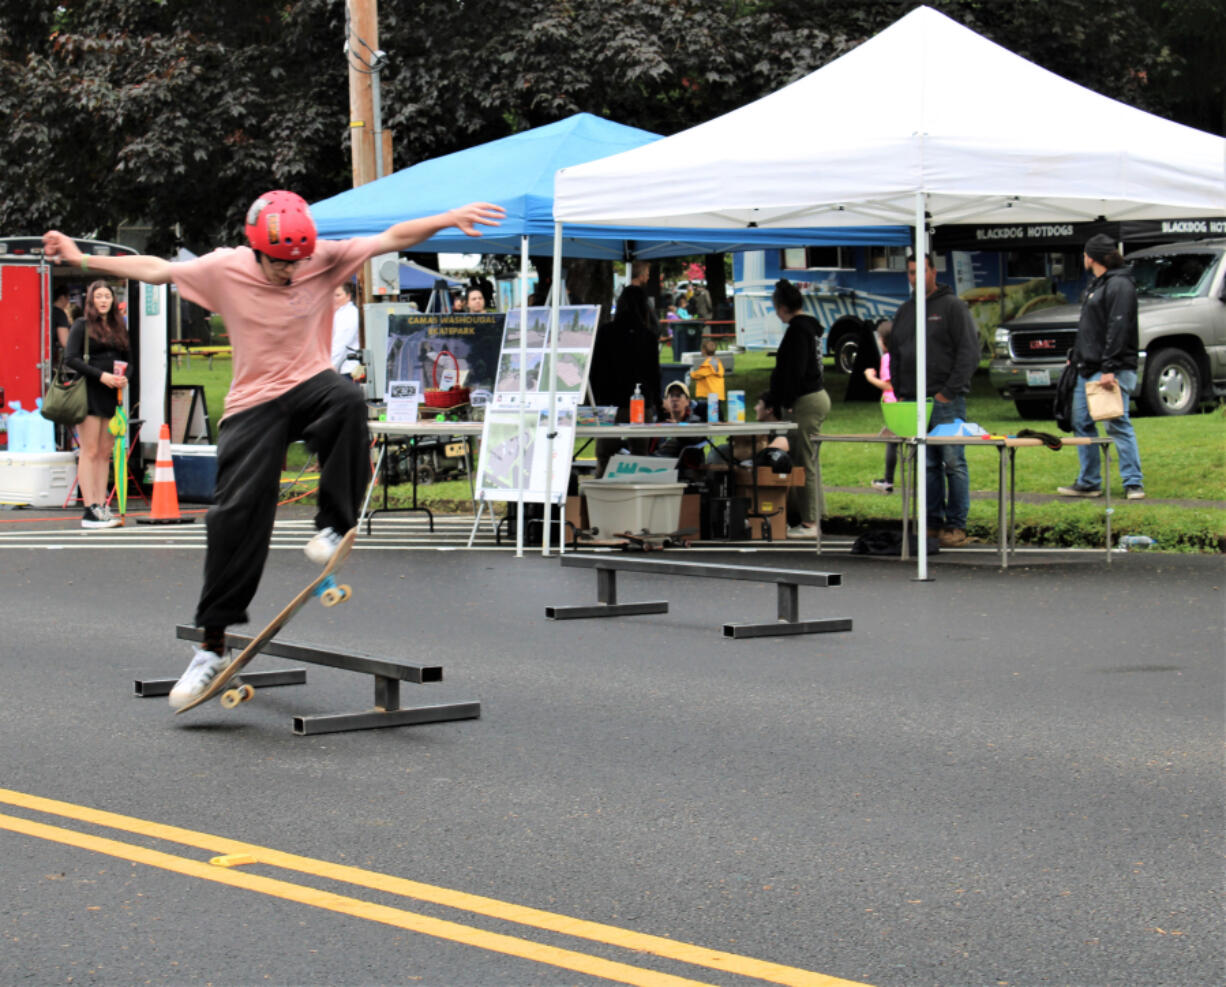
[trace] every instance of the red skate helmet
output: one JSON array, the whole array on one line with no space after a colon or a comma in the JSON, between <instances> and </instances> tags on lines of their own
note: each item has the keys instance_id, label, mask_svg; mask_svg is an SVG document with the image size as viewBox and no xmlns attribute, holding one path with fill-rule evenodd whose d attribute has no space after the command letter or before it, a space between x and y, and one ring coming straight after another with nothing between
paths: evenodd
<instances>
[{"instance_id":1,"label":"red skate helmet","mask_svg":"<svg viewBox=\"0 0 1226 987\"><path fill-rule=\"evenodd\" d=\"M283 190L274 190L261 195L250 207L246 216L245 233L252 249L261 252L274 259L295 261L310 257L314 252L316 241L316 229L305 200L294 192Z\"/></svg>"}]
</instances>

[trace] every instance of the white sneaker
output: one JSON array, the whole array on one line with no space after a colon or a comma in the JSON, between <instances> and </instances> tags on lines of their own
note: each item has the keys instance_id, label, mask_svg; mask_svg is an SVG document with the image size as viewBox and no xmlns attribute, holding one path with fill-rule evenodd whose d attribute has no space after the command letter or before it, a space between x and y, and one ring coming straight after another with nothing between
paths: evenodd
<instances>
[{"instance_id":1,"label":"white sneaker","mask_svg":"<svg viewBox=\"0 0 1226 987\"><path fill-rule=\"evenodd\" d=\"M211 651L196 647L187 668L169 694L170 705L176 710L186 705L204 693L219 673L229 665L229 658L217 654Z\"/></svg>"},{"instance_id":2,"label":"white sneaker","mask_svg":"<svg viewBox=\"0 0 1226 987\"><path fill-rule=\"evenodd\" d=\"M343 540L343 536L330 527L326 527L318 532L305 546L304 551L309 560L319 565L324 566L330 561Z\"/></svg>"},{"instance_id":3,"label":"white sneaker","mask_svg":"<svg viewBox=\"0 0 1226 987\"><path fill-rule=\"evenodd\" d=\"M874 489L886 494L889 494L893 492L893 484L885 479L876 479L871 482L871 487Z\"/></svg>"},{"instance_id":4,"label":"white sneaker","mask_svg":"<svg viewBox=\"0 0 1226 987\"><path fill-rule=\"evenodd\" d=\"M816 526L809 527L802 525L797 525L788 528L786 537L790 539L807 539L816 540L817 530Z\"/></svg>"}]
</instances>

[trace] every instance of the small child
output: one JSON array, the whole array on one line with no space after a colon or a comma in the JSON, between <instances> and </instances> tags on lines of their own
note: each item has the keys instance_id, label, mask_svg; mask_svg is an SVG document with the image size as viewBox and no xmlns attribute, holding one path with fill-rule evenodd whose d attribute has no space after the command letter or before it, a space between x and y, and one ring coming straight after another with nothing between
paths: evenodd
<instances>
[{"instance_id":1,"label":"small child","mask_svg":"<svg viewBox=\"0 0 1226 987\"><path fill-rule=\"evenodd\" d=\"M894 403L898 400L892 387L890 372L890 356L886 345L893 323L886 319L877 326L878 345L881 352L879 371L870 367L865 370L865 379L883 392L882 403ZM892 493L898 453L897 444L890 443L886 445L885 458L885 474L883 478L872 481L871 486L875 489L887 494Z\"/></svg>"},{"instance_id":2,"label":"small child","mask_svg":"<svg viewBox=\"0 0 1226 987\"><path fill-rule=\"evenodd\" d=\"M710 338L702 340L701 349L704 359L689 373L695 387L694 393L696 399L711 398L720 401L726 400L724 369L722 362L715 356L717 348L716 341Z\"/></svg>"}]
</instances>

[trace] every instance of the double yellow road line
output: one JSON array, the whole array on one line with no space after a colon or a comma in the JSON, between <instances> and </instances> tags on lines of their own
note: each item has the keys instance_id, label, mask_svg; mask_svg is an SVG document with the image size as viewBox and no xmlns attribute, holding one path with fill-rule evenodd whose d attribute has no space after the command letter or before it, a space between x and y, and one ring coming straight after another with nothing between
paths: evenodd
<instances>
[{"instance_id":1,"label":"double yellow road line","mask_svg":"<svg viewBox=\"0 0 1226 987\"><path fill-rule=\"evenodd\" d=\"M647 987L672 987L703 982L438 918L243 870L242 866L261 865L434 904L543 931L604 944L741 977L794 987L858 987L854 982L801 969L703 947L371 871L284 852L231 839L1 788L0 803L31 811L202 850L219 856L208 862L0 812L0 829L86 850L427 935L616 982Z\"/></svg>"}]
</instances>

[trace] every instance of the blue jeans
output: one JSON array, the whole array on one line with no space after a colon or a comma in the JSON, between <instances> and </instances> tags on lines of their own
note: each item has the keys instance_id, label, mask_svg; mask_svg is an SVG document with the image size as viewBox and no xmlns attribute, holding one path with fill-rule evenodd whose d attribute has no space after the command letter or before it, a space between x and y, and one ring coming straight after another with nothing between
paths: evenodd
<instances>
[{"instance_id":1,"label":"blue jeans","mask_svg":"<svg viewBox=\"0 0 1226 987\"><path fill-rule=\"evenodd\" d=\"M961 445L944 445L928 447L927 482L928 527L965 530L970 503L969 472L965 455L965 447ZM932 414L928 428L966 418L966 397L959 395L949 402L934 401Z\"/></svg>"},{"instance_id":2,"label":"blue jeans","mask_svg":"<svg viewBox=\"0 0 1226 987\"><path fill-rule=\"evenodd\" d=\"M1136 389L1137 378L1136 371L1124 370L1116 373L1116 381L1124 396L1124 413L1122 417L1103 422L1107 433L1114 441L1118 457L1119 472L1125 487L1143 487L1143 476L1135 433L1129 417L1129 399ZM1086 378L1079 378L1073 397L1072 422L1075 435L1083 437L1094 437L1098 435L1095 421L1090 417L1085 390ZM1102 450L1095 446L1078 447L1080 468L1077 484L1084 487L1101 488L1103 484L1101 465ZM1087 380L1099 380L1102 374L1096 373Z\"/></svg>"}]
</instances>

